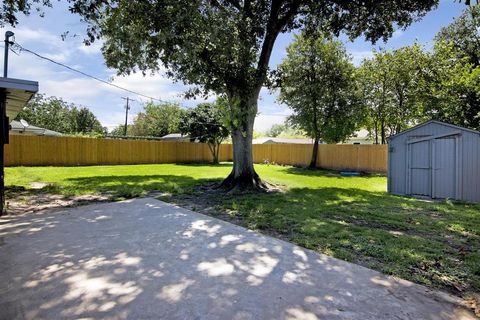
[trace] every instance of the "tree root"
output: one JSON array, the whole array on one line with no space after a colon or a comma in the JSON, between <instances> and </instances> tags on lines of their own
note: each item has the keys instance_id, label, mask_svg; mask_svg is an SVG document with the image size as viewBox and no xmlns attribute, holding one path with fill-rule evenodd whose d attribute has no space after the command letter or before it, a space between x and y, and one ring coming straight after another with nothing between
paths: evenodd
<instances>
[{"instance_id":1,"label":"tree root","mask_svg":"<svg viewBox=\"0 0 480 320\"><path fill-rule=\"evenodd\" d=\"M252 193L265 193L279 191L279 188L267 182L262 180L256 173L252 174L245 174L235 177L233 172L219 184L213 187L216 192L229 194Z\"/></svg>"}]
</instances>

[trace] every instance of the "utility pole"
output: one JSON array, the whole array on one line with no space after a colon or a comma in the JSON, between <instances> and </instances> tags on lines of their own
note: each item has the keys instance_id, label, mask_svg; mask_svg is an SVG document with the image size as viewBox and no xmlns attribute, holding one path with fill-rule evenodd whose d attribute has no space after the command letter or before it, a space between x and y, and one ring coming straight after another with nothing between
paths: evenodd
<instances>
[{"instance_id":1,"label":"utility pole","mask_svg":"<svg viewBox=\"0 0 480 320\"><path fill-rule=\"evenodd\" d=\"M124 135L125 136L127 135L127 131L128 117L128 112L130 108L129 105L129 99L130 101L129 97L122 97L122 99L126 100L126 104L125 108L126 112L125 118Z\"/></svg>"}]
</instances>

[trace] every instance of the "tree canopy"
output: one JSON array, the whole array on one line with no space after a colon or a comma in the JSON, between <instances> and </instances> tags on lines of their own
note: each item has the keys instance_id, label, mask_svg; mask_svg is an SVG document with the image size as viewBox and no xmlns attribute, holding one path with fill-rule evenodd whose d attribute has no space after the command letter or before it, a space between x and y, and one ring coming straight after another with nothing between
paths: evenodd
<instances>
[{"instance_id":1,"label":"tree canopy","mask_svg":"<svg viewBox=\"0 0 480 320\"><path fill-rule=\"evenodd\" d=\"M421 116L419 95L422 94L420 85L427 67L428 55L419 44L414 45L390 51L376 51L371 59L364 60L358 70L358 80L363 104L366 108L366 126L373 134L376 143L386 143L386 138L403 130L416 123Z\"/></svg>"},{"instance_id":2,"label":"tree canopy","mask_svg":"<svg viewBox=\"0 0 480 320\"><path fill-rule=\"evenodd\" d=\"M453 43L447 43L443 41L436 41L433 52L430 55L430 63L424 78L423 83L419 85L423 119L435 119L477 130L480 130L480 66L476 66L471 62L468 56L459 57Z\"/></svg>"},{"instance_id":3,"label":"tree canopy","mask_svg":"<svg viewBox=\"0 0 480 320\"><path fill-rule=\"evenodd\" d=\"M178 104L165 102L165 103L156 104L151 102L144 105L144 109L135 116L131 125L127 126L127 135L160 137L172 133L179 133L180 131L179 126L181 117L186 112Z\"/></svg>"},{"instance_id":4,"label":"tree canopy","mask_svg":"<svg viewBox=\"0 0 480 320\"><path fill-rule=\"evenodd\" d=\"M462 14L462 15L455 19L455 21L449 25L441 29L435 38L436 42L445 42L452 45L456 55L461 58L465 57L468 58L468 62L472 63L475 66L480 66L480 5L467 7Z\"/></svg>"},{"instance_id":5,"label":"tree canopy","mask_svg":"<svg viewBox=\"0 0 480 320\"><path fill-rule=\"evenodd\" d=\"M60 98L54 97L47 97L41 94L37 94L16 117L16 120L25 119L29 124L55 131L66 134L104 134L106 130L92 112L85 107L66 102Z\"/></svg>"}]
</instances>

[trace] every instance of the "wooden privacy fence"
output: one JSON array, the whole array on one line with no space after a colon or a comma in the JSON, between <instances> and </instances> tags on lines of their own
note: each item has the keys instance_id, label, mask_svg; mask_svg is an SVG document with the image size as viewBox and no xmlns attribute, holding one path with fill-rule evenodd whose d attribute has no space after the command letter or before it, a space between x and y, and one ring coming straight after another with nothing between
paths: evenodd
<instances>
[{"instance_id":1,"label":"wooden privacy fence","mask_svg":"<svg viewBox=\"0 0 480 320\"><path fill-rule=\"evenodd\" d=\"M10 144L5 147L5 160L6 166L61 166L88 165L127 164L170 163L195 162L209 162L212 158L207 144L198 143L139 140L124 140L69 137L57 137L10 135ZM387 172L387 147L383 145L320 145L317 163L320 168L343 170L354 170L374 172ZM265 162L298 166L307 166L310 162L313 146L304 144L264 144L253 146L254 163L261 163ZM232 161L232 144L222 144L219 156L220 161Z\"/></svg>"}]
</instances>

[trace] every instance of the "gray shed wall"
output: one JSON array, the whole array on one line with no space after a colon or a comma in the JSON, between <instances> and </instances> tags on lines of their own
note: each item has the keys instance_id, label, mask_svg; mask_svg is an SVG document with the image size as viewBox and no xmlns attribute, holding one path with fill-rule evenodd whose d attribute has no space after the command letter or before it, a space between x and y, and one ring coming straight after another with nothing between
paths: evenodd
<instances>
[{"instance_id":1,"label":"gray shed wall","mask_svg":"<svg viewBox=\"0 0 480 320\"><path fill-rule=\"evenodd\" d=\"M457 169L456 176L458 175L457 195L457 199L472 202L480 202L480 134L469 130L440 123L440 122L433 121L396 136L392 137L389 141L388 164L388 191L392 193L401 195L412 194L412 190L408 191L408 181L412 177L407 168L407 161L411 163L412 159L407 158L408 141L424 137L435 136L457 132L461 133L456 140L456 148L458 148L455 165ZM413 156L422 159L413 159L417 164L426 163L432 165L432 161L437 161L437 163L447 163L451 159L443 158L449 156L440 150L432 150L432 145L428 143L423 143L415 146L417 152ZM414 174L416 179L412 187L416 190L424 188L432 188L430 180L422 178L422 170L417 170ZM437 175L437 179L443 179L437 184L454 184L451 177L441 175ZM419 147L423 152L418 152Z\"/></svg>"}]
</instances>

